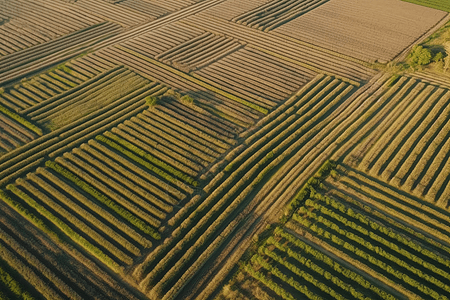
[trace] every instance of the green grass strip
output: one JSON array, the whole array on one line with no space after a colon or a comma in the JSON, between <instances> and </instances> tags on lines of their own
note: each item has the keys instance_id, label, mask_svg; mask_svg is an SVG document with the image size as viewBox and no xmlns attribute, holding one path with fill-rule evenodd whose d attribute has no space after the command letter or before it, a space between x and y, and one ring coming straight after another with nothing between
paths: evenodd
<instances>
[{"instance_id":1,"label":"green grass strip","mask_svg":"<svg viewBox=\"0 0 450 300\"><path fill-rule=\"evenodd\" d=\"M98 135L95 139L102 142L107 145L118 151L131 159L136 162L144 166L148 169L152 171L168 181L174 183L176 183L177 179L156 167L146 161L135 155L131 152L125 149L119 145L105 137L100 135Z\"/></svg>"},{"instance_id":2,"label":"green grass strip","mask_svg":"<svg viewBox=\"0 0 450 300\"><path fill-rule=\"evenodd\" d=\"M433 0L435 1L429 0L402 0L402 1L411 3L423 6L440 10L448 12L450 12L450 0Z\"/></svg>"},{"instance_id":3,"label":"green grass strip","mask_svg":"<svg viewBox=\"0 0 450 300\"><path fill-rule=\"evenodd\" d=\"M184 181L194 186L198 186L198 182L191 177L179 171L171 166L151 155L146 152L140 148L108 131L108 138L109 138L122 145L134 152L143 157L155 165L160 167L170 173Z\"/></svg>"},{"instance_id":4,"label":"green grass strip","mask_svg":"<svg viewBox=\"0 0 450 300\"><path fill-rule=\"evenodd\" d=\"M12 294L16 295L19 299L28 300L32 300L36 299L27 291L23 291L21 284L12 277L7 271L2 268L2 261L0 261L0 282L2 282L8 289Z\"/></svg>"},{"instance_id":5,"label":"green grass strip","mask_svg":"<svg viewBox=\"0 0 450 300\"><path fill-rule=\"evenodd\" d=\"M257 105L235 96L222 90L215 87L205 82L185 73L178 70L162 63L158 61L148 57L126 48L118 45L115 47L147 61L151 63L167 70L190 81L195 83L216 93L226 97L232 100L254 109L264 114L268 114L268 110Z\"/></svg>"},{"instance_id":6,"label":"green grass strip","mask_svg":"<svg viewBox=\"0 0 450 300\"><path fill-rule=\"evenodd\" d=\"M43 135L42 130L22 117L19 115L15 113L0 105L0 112L1 112L18 122L27 128L38 134L40 136L42 136Z\"/></svg>"},{"instance_id":7,"label":"green grass strip","mask_svg":"<svg viewBox=\"0 0 450 300\"><path fill-rule=\"evenodd\" d=\"M149 235L158 240L161 238L160 234L154 229L128 211L123 208L98 191L93 187L89 184L84 181L68 170L57 163L53 161L47 161L45 164L48 168L52 169L74 183L79 187L97 200L101 203L105 205L131 224L143 232Z\"/></svg>"},{"instance_id":8,"label":"green grass strip","mask_svg":"<svg viewBox=\"0 0 450 300\"><path fill-rule=\"evenodd\" d=\"M115 272L119 273L123 270L118 264L105 254L98 248L93 245L77 233L71 229L68 225L55 216L49 211L15 186L10 183L6 188L19 197L43 216L49 220L55 225L70 238L96 257Z\"/></svg>"}]
</instances>

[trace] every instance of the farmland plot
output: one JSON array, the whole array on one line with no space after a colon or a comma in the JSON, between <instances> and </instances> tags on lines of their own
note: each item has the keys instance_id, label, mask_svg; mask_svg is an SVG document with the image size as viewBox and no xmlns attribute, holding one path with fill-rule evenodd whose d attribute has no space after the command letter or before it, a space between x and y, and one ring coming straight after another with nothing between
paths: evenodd
<instances>
[{"instance_id":1,"label":"farmland plot","mask_svg":"<svg viewBox=\"0 0 450 300\"><path fill-rule=\"evenodd\" d=\"M127 27L150 21L156 19L153 15L147 14L135 9L128 6L123 5L117 5L103 1L82 0L78 0L75 4L76 8L83 12L88 12L97 16L105 20L110 20L118 23L123 26Z\"/></svg>"},{"instance_id":2,"label":"farmland plot","mask_svg":"<svg viewBox=\"0 0 450 300\"><path fill-rule=\"evenodd\" d=\"M102 22L102 19L88 13L81 13L72 7L61 3L56 4L49 1L22 1L15 0L11 1L1 1L0 6L1 13L9 20L0 26L0 33L3 37L0 41L0 61L2 61L3 57L40 44L45 43L68 34Z\"/></svg>"},{"instance_id":3,"label":"farmland plot","mask_svg":"<svg viewBox=\"0 0 450 300\"><path fill-rule=\"evenodd\" d=\"M59 233L42 223L38 224L38 228L35 227L2 202L0 206L3 214L0 219L0 270L1 275L0 286L2 286L1 293L11 299L124 299L137 299L127 286L117 289L118 282L100 268L97 263L66 243L57 240ZM47 230L51 235L47 236L39 229ZM29 211L27 216L32 216ZM0 197L4 199L4 193ZM35 214L34 220L38 219Z\"/></svg>"},{"instance_id":4,"label":"farmland plot","mask_svg":"<svg viewBox=\"0 0 450 300\"><path fill-rule=\"evenodd\" d=\"M446 210L450 179L448 133L450 93L444 79L421 73L397 78L374 70L368 62L392 58L444 18L442 12L392 0L368 1L338 0L101 0L53 1L39 0L29 6L36 10L36 16L0 11L0 35L5 32L9 43L19 49L0 58L0 296L45 299L127 299L178 300L209 299L236 269L237 263L268 223L277 223L282 212L286 215L269 239L260 242L253 258L245 261L238 275L243 279L229 298L284 299L401 299L405 298L446 299L450 294L450 249L450 216ZM33 44L32 33L22 35L23 41L1 28L21 18L35 22L44 15L38 8L56 15L49 27L56 34ZM336 39L321 31L315 41L304 28L320 30L322 24L335 28ZM58 23L66 19L70 30L58 36ZM350 36L345 32L355 27L367 31ZM341 46L349 37L352 50ZM340 165L335 168L327 159L339 160ZM378 41L382 30L387 39ZM316 24L308 16L315 15Z\"/></svg>"},{"instance_id":5,"label":"farmland plot","mask_svg":"<svg viewBox=\"0 0 450 300\"><path fill-rule=\"evenodd\" d=\"M156 4L157 5L165 9L172 11L177 11L183 8L194 4L200 2L205 1L203 0L143 0L143 1Z\"/></svg>"},{"instance_id":6,"label":"farmland plot","mask_svg":"<svg viewBox=\"0 0 450 300\"><path fill-rule=\"evenodd\" d=\"M23 80L19 83L12 86L4 86L4 91L0 96L0 104L10 109L20 113L26 113L28 109L50 98L61 94L71 89L76 87L99 74L108 70L116 65L104 61L92 54L83 56L73 59L47 71L33 77L27 80Z\"/></svg>"},{"instance_id":7,"label":"farmland plot","mask_svg":"<svg viewBox=\"0 0 450 300\"><path fill-rule=\"evenodd\" d=\"M348 60L344 58L340 55L324 49L308 44L270 33L269 34L215 17L208 14L199 13L193 16L189 16L180 22L187 26L199 28L203 30L219 34L227 35L247 43L247 47L252 47L268 54L319 73L325 73L331 75L338 76L358 82L368 80L371 76L376 75L374 71L361 64L361 62Z\"/></svg>"},{"instance_id":8,"label":"farmland plot","mask_svg":"<svg viewBox=\"0 0 450 300\"><path fill-rule=\"evenodd\" d=\"M353 162L361 170L407 192L423 198L444 208L448 207L449 192L450 168L448 134L449 136L449 115L450 91L445 88L412 78L401 77L397 83L387 91L392 94L392 105L389 111L382 112L377 119L383 118L383 124L372 124L372 129L366 139L356 146L346 159L349 163Z\"/></svg>"},{"instance_id":9,"label":"farmland plot","mask_svg":"<svg viewBox=\"0 0 450 300\"><path fill-rule=\"evenodd\" d=\"M167 216L173 212L174 208L191 197L199 183L200 172L224 153L234 142L232 129L198 109L174 101L170 101L141 112L118 126L96 136L79 147L47 161L44 167L40 167L9 185L1 193L3 201L14 207L16 203L20 203L29 211L35 210L75 243L117 273L121 272L161 239L160 227L166 223Z\"/></svg>"},{"instance_id":10,"label":"farmland plot","mask_svg":"<svg viewBox=\"0 0 450 300\"><path fill-rule=\"evenodd\" d=\"M162 63L152 58L142 50L131 45L125 45L102 50L97 53L101 57L114 63L126 64L136 72L141 75L156 81L161 81L168 85L192 96L199 102L199 106L204 109L242 127L246 127L253 123L268 111L275 103L260 97L256 99L240 93L236 93L229 89L225 89L219 84L213 81L207 81L200 79Z\"/></svg>"},{"instance_id":11,"label":"farmland plot","mask_svg":"<svg viewBox=\"0 0 450 300\"><path fill-rule=\"evenodd\" d=\"M170 63L178 68L187 72L199 69L230 54L243 46L239 41L231 38L217 36L211 33L205 33L182 44L180 44L164 52L157 55L156 58L165 63Z\"/></svg>"},{"instance_id":12,"label":"farmland plot","mask_svg":"<svg viewBox=\"0 0 450 300\"><path fill-rule=\"evenodd\" d=\"M207 66L193 73L204 78L217 82L224 88L228 88L233 91L239 92L254 98L259 97L267 99L276 102L280 102L284 100L291 94L309 81L315 76L315 72L310 70L268 55L261 51L250 48L245 48L237 51Z\"/></svg>"},{"instance_id":13,"label":"farmland plot","mask_svg":"<svg viewBox=\"0 0 450 300\"><path fill-rule=\"evenodd\" d=\"M0 60L0 81L1 85L18 80L45 67L53 66L58 63L73 57L74 53L81 54L88 47L107 37L115 36L122 28L117 24L108 22L104 22L72 33L56 39L7 56Z\"/></svg>"},{"instance_id":14,"label":"farmland plot","mask_svg":"<svg viewBox=\"0 0 450 300\"><path fill-rule=\"evenodd\" d=\"M254 9L259 7L264 4L272 0L250 0L246 1L234 0L228 0L211 7L202 11L200 14L213 16L222 18L228 21L230 21L234 18Z\"/></svg>"},{"instance_id":15,"label":"farmland plot","mask_svg":"<svg viewBox=\"0 0 450 300\"><path fill-rule=\"evenodd\" d=\"M316 0L312 1L306 0L274 0L233 18L232 21L261 30L266 31L272 30L314 9L327 2L329 0Z\"/></svg>"},{"instance_id":16,"label":"farmland plot","mask_svg":"<svg viewBox=\"0 0 450 300\"><path fill-rule=\"evenodd\" d=\"M254 222L271 207L280 205L279 200L288 197L284 192L295 191L304 180L299 174L310 172L322 164L323 160L307 153L315 147L329 151L344 141L339 138L333 138L335 132L345 132L349 125L360 116L355 110L365 99L358 94L350 95L354 87L339 80L324 76L318 76L282 106L257 124L259 129L245 134L247 147L243 145L235 149L220 163L222 170L213 177L203 189L204 192L195 197L169 221L169 225L174 226L172 236L162 245L157 247L134 272L134 278L140 282L140 286L153 299L176 299L190 294L189 285L190 280L199 280L208 270L202 269L206 259L213 259L215 253L228 242L243 220ZM259 202L260 197L267 197L265 201ZM340 105L339 112L332 109ZM345 133L351 135L351 129ZM214 213L205 214L206 210Z\"/></svg>"},{"instance_id":17,"label":"farmland plot","mask_svg":"<svg viewBox=\"0 0 450 300\"><path fill-rule=\"evenodd\" d=\"M8 153L0 158L0 185L4 185L9 182L19 177L25 172L34 168L44 162L45 157L53 158L72 148L77 146L86 141L145 110L150 105L144 98L162 95L168 89L162 85L154 82L148 84L137 90L87 115L82 117L63 127L46 134L39 138L23 146Z\"/></svg>"},{"instance_id":18,"label":"farmland plot","mask_svg":"<svg viewBox=\"0 0 450 300\"><path fill-rule=\"evenodd\" d=\"M449 235L449 213L434 207L414 197L405 196L402 192L353 169L340 165L332 172L334 176L328 176L323 168L299 192L292 200L289 211L293 212L287 220L271 231L270 235L253 252L253 256L243 263L238 279L230 282L238 288L238 293L243 297L262 299L266 296L285 299L297 299L299 295L312 299L396 299L420 297L424 299L439 299L448 297L450 280L447 266L450 262L450 250L447 246ZM224 294L217 299L226 299ZM234 293L228 290L227 294Z\"/></svg>"},{"instance_id":19,"label":"farmland plot","mask_svg":"<svg viewBox=\"0 0 450 300\"><path fill-rule=\"evenodd\" d=\"M131 46L135 49L141 49L147 54L154 58L157 55L167 51L172 48L178 45L183 44L205 32L202 30L194 28L190 28L178 22L174 22L148 32L123 43L124 46Z\"/></svg>"},{"instance_id":20,"label":"farmland plot","mask_svg":"<svg viewBox=\"0 0 450 300\"><path fill-rule=\"evenodd\" d=\"M357 0L332 0L309 12L277 28L273 31L292 37L366 61L390 61L447 15L444 12L394 0L387 0L375 1L365 0L361 1Z\"/></svg>"},{"instance_id":21,"label":"farmland plot","mask_svg":"<svg viewBox=\"0 0 450 300\"><path fill-rule=\"evenodd\" d=\"M50 98L26 110L26 115L34 121L52 130L56 129L69 124L115 101L148 84L148 80L121 66L118 66L100 74L75 88L56 96Z\"/></svg>"}]
</instances>

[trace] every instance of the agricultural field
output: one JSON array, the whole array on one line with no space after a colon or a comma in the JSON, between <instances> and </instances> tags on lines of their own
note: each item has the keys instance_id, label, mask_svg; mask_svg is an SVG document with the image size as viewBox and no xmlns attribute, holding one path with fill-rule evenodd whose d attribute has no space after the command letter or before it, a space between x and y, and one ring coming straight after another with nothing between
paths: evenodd
<instances>
[{"instance_id":1,"label":"agricultural field","mask_svg":"<svg viewBox=\"0 0 450 300\"><path fill-rule=\"evenodd\" d=\"M334 165L328 161L308 182L287 207L284 220L265 231L265 240L254 244L248 260L241 265L241 270L217 299L297 299L301 296L308 299L444 299L450 295L448 267L449 262L448 229L449 213L415 197L406 196L399 191L365 174L344 165Z\"/></svg>"},{"instance_id":2,"label":"agricultural field","mask_svg":"<svg viewBox=\"0 0 450 300\"><path fill-rule=\"evenodd\" d=\"M252 299L450 299L450 107L450 15L444 1L358 0L40 0L0 0L0 299L134 299L139 300Z\"/></svg>"},{"instance_id":3,"label":"agricultural field","mask_svg":"<svg viewBox=\"0 0 450 300\"><path fill-rule=\"evenodd\" d=\"M425 32L445 17L447 13L434 9L430 9L396 0L382 0L378 1L362 0L332 0L309 12L277 28L274 32L310 42L365 61L372 62L377 61L384 62L391 61L409 45L413 43ZM422 22L416 22L419 18Z\"/></svg>"}]
</instances>

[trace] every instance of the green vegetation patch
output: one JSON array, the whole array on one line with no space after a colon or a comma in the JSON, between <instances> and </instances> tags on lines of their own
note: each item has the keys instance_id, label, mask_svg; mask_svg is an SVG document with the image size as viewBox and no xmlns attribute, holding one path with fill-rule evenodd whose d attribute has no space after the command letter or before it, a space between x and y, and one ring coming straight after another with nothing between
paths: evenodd
<instances>
[{"instance_id":1,"label":"green vegetation patch","mask_svg":"<svg viewBox=\"0 0 450 300\"><path fill-rule=\"evenodd\" d=\"M402 1L420 5L436 9L444 11L450 12L450 0L402 0Z\"/></svg>"}]
</instances>

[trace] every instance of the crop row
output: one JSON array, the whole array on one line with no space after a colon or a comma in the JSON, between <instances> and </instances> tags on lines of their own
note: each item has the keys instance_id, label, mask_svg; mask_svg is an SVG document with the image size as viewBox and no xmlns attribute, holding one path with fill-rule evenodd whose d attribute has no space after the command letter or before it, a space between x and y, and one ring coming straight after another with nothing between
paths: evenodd
<instances>
[{"instance_id":1,"label":"crop row","mask_svg":"<svg viewBox=\"0 0 450 300\"><path fill-rule=\"evenodd\" d=\"M233 140L229 137L224 136L209 126L204 128L196 122L185 124L192 119L165 108L161 111L155 106L139 115L145 121L137 122L136 116L122 125L103 132L94 139L57 157L54 161L46 161L46 168L38 168L35 173L29 173L26 179L18 179L15 185L9 185L8 189L20 199L41 213L75 242L94 255L114 271L120 272L122 266L131 265L135 257L141 255L141 249L153 246L146 236L157 240L161 238L157 230L176 204L194 191L198 183L190 174L199 175L185 164L181 155L174 156L169 152L163 154L155 151L149 138L155 139L152 126L142 124L151 117L166 125L160 127L166 131L170 128L175 131L171 135L176 144L180 145L183 136L189 136L186 144L189 151L194 146L204 150L207 145L223 153ZM173 144L166 134L160 134L160 138L168 141L167 145ZM124 132L125 128L134 128L136 131ZM199 171L202 165L194 164ZM200 122L202 114L196 116ZM138 129L142 136L136 133Z\"/></svg>"},{"instance_id":2,"label":"crop row","mask_svg":"<svg viewBox=\"0 0 450 300\"><path fill-rule=\"evenodd\" d=\"M204 190L208 195L191 198L193 199L168 222L176 227L169 242L156 248L154 252L136 269L134 276L141 281L140 285L145 291L151 287L150 293L155 297L164 297L164 299L173 299L186 285L204 263L225 240L244 216L240 214L237 219L229 220L232 213L241 208L250 193L257 188L264 177L276 162L275 158L289 157L293 153L295 148L284 151L294 138L304 135L317 121L324 114L347 94L349 89L338 81L323 77L315 83L326 88L317 94L308 92L311 86L291 100L289 113L281 116L286 122L275 122L269 126L262 129L266 134L257 133L261 140L257 139L235 158L231 160L229 166L222 164L225 169L217 175ZM184 249L185 253L181 259L173 259ZM308 114L303 114L307 110L316 117L308 120ZM180 274L179 270L185 266L189 268L184 274ZM214 238L222 227L220 237ZM303 108L300 103L308 103ZM210 239L209 246L205 243ZM295 106L301 107L299 111ZM262 143L264 147L258 147Z\"/></svg>"},{"instance_id":3,"label":"crop row","mask_svg":"<svg viewBox=\"0 0 450 300\"><path fill-rule=\"evenodd\" d=\"M109 299L135 299L126 288L117 289L116 280L99 268L100 262L90 255L85 255L80 252L81 248L75 247L59 228L54 227L44 217L7 191L1 191L0 198L36 226L27 226L22 217L14 212L5 203L1 202L3 217L0 223L0 248L5 249L2 253L10 258L6 260L0 259L0 266L18 282L25 297L27 291L37 299L45 298L64 299L88 299L103 295ZM11 283L11 287L18 291L17 284ZM11 299L28 299L15 296ZM1 278L5 279L3 272Z\"/></svg>"},{"instance_id":4,"label":"crop row","mask_svg":"<svg viewBox=\"0 0 450 300\"><path fill-rule=\"evenodd\" d=\"M448 242L450 229L449 216L447 212L435 207L431 204L407 196L387 186L378 183L374 181L369 177L358 174L350 171L347 176L342 176L339 182L333 182L332 186L338 189L341 188L348 195L352 197L357 197L367 203L390 214L400 218L411 225L421 229L438 239ZM367 192L367 195L357 191Z\"/></svg>"},{"instance_id":5,"label":"crop row","mask_svg":"<svg viewBox=\"0 0 450 300\"><path fill-rule=\"evenodd\" d=\"M21 116L13 112L7 108L0 105L0 126L1 130L0 135L0 152L7 152L12 150L20 146L29 142L42 135L42 130L38 127L27 120Z\"/></svg>"},{"instance_id":6,"label":"crop row","mask_svg":"<svg viewBox=\"0 0 450 300\"><path fill-rule=\"evenodd\" d=\"M114 65L101 60L93 55L89 54L78 58L73 59L56 67L46 71L41 74L24 81L13 87L6 88L4 92L0 95L0 104L11 109L22 113L26 113L28 108L32 107L37 104L79 85L98 74L111 68Z\"/></svg>"},{"instance_id":7,"label":"crop row","mask_svg":"<svg viewBox=\"0 0 450 300\"><path fill-rule=\"evenodd\" d=\"M108 74L102 73L106 76L97 76L97 80L89 81L75 89L73 89L68 92L52 98L38 104L31 108L31 112L27 111L27 115L34 121L49 127L53 130L69 124L121 98L149 84L149 81L128 70L124 69L117 70L113 69Z\"/></svg>"},{"instance_id":8,"label":"crop row","mask_svg":"<svg viewBox=\"0 0 450 300\"><path fill-rule=\"evenodd\" d=\"M127 27L154 20L155 18L140 11L121 5L116 5L102 1L99 2L95 1L86 0L81 3L75 3L75 7L80 10L84 12L94 11L101 15L105 19L113 20L118 23L125 27Z\"/></svg>"},{"instance_id":9,"label":"crop row","mask_svg":"<svg viewBox=\"0 0 450 300\"><path fill-rule=\"evenodd\" d=\"M306 205L313 205L316 209L320 209L320 214L315 213L316 210L312 211L305 209L303 211L309 218L302 221L302 217L298 215L294 215L294 219L306 226L316 234L325 239L330 240L334 243L361 258L368 261L389 274L403 281L412 287L429 296L437 299L442 296L432 288L421 283L413 278L420 278L429 282L435 286L439 290L441 289L447 293L449 288L440 278L447 278L448 274L444 271L405 250L400 248L395 244L373 233L373 232L358 224L350 221L340 215L334 213L320 205L313 204L312 201L307 201ZM343 227L339 227L334 220L345 223ZM398 257L394 252L401 254L402 258ZM389 238L395 238L395 236L390 235ZM367 248L367 252L361 248ZM434 276L429 273L436 273ZM424 268L429 270L424 272ZM312 223L306 220L312 220ZM420 266L419 269L414 266Z\"/></svg>"},{"instance_id":10,"label":"crop row","mask_svg":"<svg viewBox=\"0 0 450 300\"><path fill-rule=\"evenodd\" d=\"M126 48L103 49L95 54L114 63L121 63L125 64L137 72L143 74L148 78L154 78L167 84L183 92L197 91L197 95L196 99L204 109L223 118L241 126L245 124L245 128L263 115L259 111L266 113L266 110L253 105L249 102L209 84L201 81L192 76L177 70L170 66L161 63L155 60L151 60L146 52L131 45Z\"/></svg>"},{"instance_id":11,"label":"crop row","mask_svg":"<svg viewBox=\"0 0 450 300\"><path fill-rule=\"evenodd\" d=\"M239 49L243 45L232 39L224 37L216 36L210 33L205 33L183 43L179 44L172 48L155 56L155 58L160 60L165 63L171 62L172 64L183 68L187 67L190 69L199 69Z\"/></svg>"},{"instance_id":12,"label":"crop row","mask_svg":"<svg viewBox=\"0 0 450 300\"><path fill-rule=\"evenodd\" d=\"M86 116L80 118L72 123L43 136L5 155L0 158L0 178L1 176L0 184L4 184L17 177L21 174L18 170L22 172L29 170L43 159L44 156L48 155L53 158L93 137L143 111L148 104L144 98L148 96L155 96L159 95L167 90L163 85L152 83L145 86Z\"/></svg>"},{"instance_id":13,"label":"crop row","mask_svg":"<svg viewBox=\"0 0 450 300\"><path fill-rule=\"evenodd\" d=\"M283 100L294 91L311 79L316 74L309 70L282 60L275 57L271 57L261 51L249 48L243 48L195 72L196 76L200 76L217 83L224 87L252 98L259 99L265 104L274 107L275 103ZM285 82L295 82L294 86L288 86ZM282 73L278 72L281 68Z\"/></svg>"},{"instance_id":14,"label":"crop row","mask_svg":"<svg viewBox=\"0 0 450 300\"><path fill-rule=\"evenodd\" d=\"M364 235L394 251L402 255L407 259L416 263L429 270L438 274L444 278L450 279L450 275L439 267L448 267L450 264L449 260L439 256L430 251L413 241L405 239L404 237L396 232L390 230L390 229L368 219L359 214L355 215L351 209L347 210L345 206L339 204L331 201L333 208L339 206L339 211L346 215L350 215L354 218L353 222L340 214L335 212L320 204L315 203L311 200L307 200L304 207L314 207L314 209L320 211L320 214L324 216L336 224L336 221ZM405 246L405 248L399 247L398 241ZM381 232L381 236L375 233L375 231ZM424 257L426 261L419 257L417 255ZM438 267L436 263L442 264Z\"/></svg>"},{"instance_id":15,"label":"crop row","mask_svg":"<svg viewBox=\"0 0 450 300\"><path fill-rule=\"evenodd\" d=\"M202 29L202 30L216 32L247 42L247 48L254 48L283 61L287 61L296 65L317 73L324 73L333 76L338 76L356 81L363 79L369 79L374 73L367 68L358 63L342 58L333 53L325 51L318 47L313 47L309 44L292 41L283 37L275 35L263 33L213 16L206 18L200 15L195 15L187 18L181 22L187 26Z\"/></svg>"},{"instance_id":16,"label":"crop row","mask_svg":"<svg viewBox=\"0 0 450 300\"><path fill-rule=\"evenodd\" d=\"M33 300L35 299L29 291L15 278L9 273L7 271L4 266L8 265L3 261L0 261L0 285L1 287L0 298L4 299L8 299L8 296L15 297L25 300Z\"/></svg>"},{"instance_id":17,"label":"crop row","mask_svg":"<svg viewBox=\"0 0 450 300\"><path fill-rule=\"evenodd\" d=\"M358 153L362 149L370 149L357 155L362 158L358 167L362 170L408 192L444 207L447 207L446 190L446 183L450 177L449 170L445 168L446 158L450 144L446 138L450 129L450 112L448 105L450 98L450 93L447 89L437 88L433 85L402 77L387 92L387 94L395 95L376 119L383 117L384 122L370 133L370 137L355 148L354 153Z\"/></svg>"},{"instance_id":18,"label":"crop row","mask_svg":"<svg viewBox=\"0 0 450 300\"><path fill-rule=\"evenodd\" d=\"M273 245L277 248L287 253L288 256L294 258L309 268L315 269L322 274L319 265L326 267L330 272L334 272L340 276L341 280L346 280L347 284L334 280L333 283L344 289L348 289L351 294L357 299L360 297L361 293L353 289L353 288L366 290L363 295L373 293L384 299L395 299L395 297L376 286L359 274L341 264L334 258L315 248L281 228L277 227L274 231L274 237L283 239L289 242L289 246L284 246L281 242L277 242L275 238L271 237L267 240L268 245ZM303 251L307 257L301 256ZM330 273L329 279L332 278ZM324 271L324 277L326 271Z\"/></svg>"},{"instance_id":19,"label":"crop row","mask_svg":"<svg viewBox=\"0 0 450 300\"><path fill-rule=\"evenodd\" d=\"M313 1L297 0L286 1L282 0L274 0L276 1L271 1L254 9L244 13L232 19L232 21L265 31L271 30L298 17L303 14L319 6L328 0L315 0Z\"/></svg>"},{"instance_id":20,"label":"crop row","mask_svg":"<svg viewBox=\"0 0 450 300\"><path fill-rule=\"evenodd\" d=\"M78 12L74 8L68 7L61 9L61 5L55 4L39 3L31 1L17 3L12 3L2 6L2 14L12 17L6 26L2 27L3 37L0 47L0 55L7 56L44 43L56 38L93 25L101 21L101 19L89 14L82 14Z\"/></svg>"},{"instance_id":21,"label":"crop row","mask_svg":"<svg viewBox=\"0 0 450 300\"><path fill-rule=\"evenodd\" d=\"M2 72L0 79L0 83L5 84L26 76L44 68L47 68L73 57L76 54L81 54L85 48L96 43L105 37L117 34L121 28L118 24L106 22L89 27L85 30L80 30L74 33L41 45L36 46L16 53L4 60L0 66L0 72Z\"/></svg>"}]
</instances>

